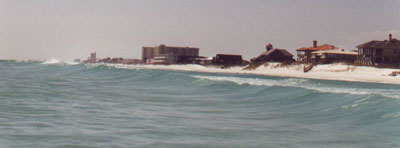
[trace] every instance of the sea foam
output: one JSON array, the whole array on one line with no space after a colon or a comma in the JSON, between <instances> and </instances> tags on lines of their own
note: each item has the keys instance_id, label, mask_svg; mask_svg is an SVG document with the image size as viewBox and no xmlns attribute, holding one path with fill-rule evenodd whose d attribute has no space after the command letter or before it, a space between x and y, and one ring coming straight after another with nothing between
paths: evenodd
<instances>
[{"instance_id":1,"label":"sea foam","mask_svg":"<svg viewBox=\"0 0 400 148\"><path fill-rule=\"evenodd\" d=\"M314 79L334 80L368 82L379 83L400 84L400 77L387 76L394 71L398 71L398 69L378 68L362 66L355 66L343 64L331 64L319 65L315 66L312 70L306 73L303 72L303 64L282 66L278 63L270 63L265 65L260 66L254 70L243 70L244 67L240 67L242 66L227 68L223 69L215 67L196 65L134 65L112 64L108 64L106 65L118 68L131 69L154 69L169 70L190 71L195 72L218 73L245 74L250 74L263 75L285 77L307 78Z\"/></svg>"},{"instance_id":2,"label":"sea foam","mask_svg":"<svg viewBox=\"0 0 400 148\"><path fill-rule=\"evenodd\" d=\"M361 95L381 95L386 97L395 98L400 98L400 93L396 90L389 89L367 88L350 88L343 85L330 85L326 83L322 83L314 82L309 79L294 78L278 79L277 80L271 79L251 78L247 78L228 76L209 76L195 75L191 76L198 79L216 81L220 81L231 82L235 83L239 85L247 84L257 86L272 86L293 87L302 88L306 89L313 90L323 93L336 93L340 94L344 93L346 94Z\"/></svg>"},{"instance_id":3,"label":"sea foam","mask_svg":"<svg viewBox=\"0 0 400 148\"><path fill-rule=\"evenodd\" d=\"M65 61L54 58L49 58L51 59L48 59L42 62L42 64L49 65L53 64L62 65L75 65L79 64L79 63L71 61Z\"/></svg>"}]
</instances>

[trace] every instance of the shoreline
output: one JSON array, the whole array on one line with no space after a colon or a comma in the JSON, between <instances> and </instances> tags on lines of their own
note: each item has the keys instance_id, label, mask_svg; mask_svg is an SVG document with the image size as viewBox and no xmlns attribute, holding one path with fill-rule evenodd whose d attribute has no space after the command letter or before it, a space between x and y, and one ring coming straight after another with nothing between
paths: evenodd
<instances>
[{"instance_id":1,"label":"shoreline","mask_svg":"<svg viewBox=\"0 0 400 148\"><path fill-rule=\"evenodd\" d=\"M214 73L232 74L255 75L264 76L281 77L300 78L322 80L338 81L355 82L378 83L385 84L400 84L400 76L388 76L391 72L400 70L399 69L377 68L373 67L359 66L340 64L331 64L319 65L315 66L312 70L306 73L303 72L303 65L291 65L279 67L279 63L268 63L270 64L260 66L253 70L241 70L245 67L232 67L224 69L199 65L192 65L194 64L186 65L137 65L115 64L106 64L106 65L118 68L133 69L151 69L162 70L185 71L191 72Z\"/></svg>"},{"instance_id":2,"label":"shoreline","mask_svg":"<svg viewBox=\"0 0 400 148\"><path fill-rule=\"evenodd\" d=\"M117 68L132 69L148 69L161 70L178 71L197 72L204 73L227 74L255 75L260 76L282 77L293 78L297 78L321 80L337 81L356 82L372 83L389 84L400 85L400 75L396 76L389 76L390 73L394 71L400 71L400 69L380 68L371 67L365 66L361 66L349 65L340 63L334 64L324 64L315 66L312 70L306 73L303 72L303 64L295 65L278 66L281 64L272 62L267 64L262 65L253 70L243 70L244 66L239 66L222 69L217 67L199 65L195 64L179 65L152 65L140 64L134 65L122 64L118 64L96 63L98 64L105 65ZM67 62L56 60L51 60L49 61L40 61L44 64L59 64L61 63L69 65L77 65L80 63L75 63ZM3 61L9 61L8 59Z\"/></svg>"}]
</instances>

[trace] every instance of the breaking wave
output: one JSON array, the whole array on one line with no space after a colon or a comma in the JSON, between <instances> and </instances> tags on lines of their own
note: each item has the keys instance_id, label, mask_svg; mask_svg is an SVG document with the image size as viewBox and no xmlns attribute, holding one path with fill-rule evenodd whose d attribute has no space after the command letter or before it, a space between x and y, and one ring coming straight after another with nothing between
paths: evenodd
<instances>
[{"instance_id":1,"label":"breaking wave","mask_svg":"<svg viewBox=\"0 0 400 148\"><path fill-rule=\"evenodd\" d=\"M65 61L54 58L49 58L51 59L48 59L42 62L42 64L49 65L53 65L55 64L60 65L75 65L79 64L79 63L71 61Z\"/></svg>"},{"instance_id":2,"label":"breaking wave","mask_svg":"<svg viewBox=\"0 0 400 148\"><path fill-rule=\"evenodd\" d=\"M351 82L344 82L340 85L333 85L329 83L330 81L326 80L325 83L321 82L314 82L319 80L303 79L297 78L275 79L249 78L238 77L224 76L209 76L195 75L192 77L205 80L218 81L233 82L240 85L246 84L258 86L270 86L293 87L302 88L306 89L313 90L323 93L342 93L358 95L382 95L386 97L399 98L400 100L400 93L398 89L386 89L355 87L349 87L348 83L353 83Z\"/></svg>"},{"instance_id":3,"label":"breaking wave","mask_svg":"<svg viewBox=\"0 0 400 148\"><path fill-rule=\"evenodd\" d=\"M186 71L159 70L157 66L135 66L100 64L76 64L54 59L43 61L0 61L0 99L4 103L0 104L1 127L0 133L8 146L24 147L31 144L33 139L38 143L45 143L51 147L55 145L66 145L72 143L95 143L90 146L105 147L114 147L110 143L110 139L127 144L120 147L160 146L159 139L176 142L169 147L236 147L242 143L251 144L250 147L300 147L373 147L399 147L398 137L400 120L400 89L399 85L310 79L251 75L206 73ZM16 146L15 141L22 144ZM196 69L192 64L189 68ZM270 141L279 141L271 144Z\"/></svg>"}]
</instances>

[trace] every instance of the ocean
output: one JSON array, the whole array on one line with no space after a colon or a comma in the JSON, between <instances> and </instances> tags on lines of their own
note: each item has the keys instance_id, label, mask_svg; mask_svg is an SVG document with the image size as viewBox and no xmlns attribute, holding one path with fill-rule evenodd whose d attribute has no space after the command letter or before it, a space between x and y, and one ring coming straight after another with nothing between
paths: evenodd
<instances>
[{"instance_id":1,"label":"ocean","mask_svg":"<svg viewBox=\"0 0 400 148\"><path fill-rule=\"evenodd\" d=\"M400 147L400 85L354 82L336 81L251 75L206 73L134 68L122 68L101 64L70 64L63 62L24 61L1 60L0 67L0 148L45 147L67 148L106 147L147 147L151 148L164 147L228 147L302 147L306 148L335 147Z\"/></svg>"}]
</instances>

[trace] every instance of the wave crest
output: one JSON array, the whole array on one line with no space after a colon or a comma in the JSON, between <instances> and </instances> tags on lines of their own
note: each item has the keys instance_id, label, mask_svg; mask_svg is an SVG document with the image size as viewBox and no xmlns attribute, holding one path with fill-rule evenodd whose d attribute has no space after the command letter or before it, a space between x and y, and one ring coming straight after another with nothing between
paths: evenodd
<instances>
[{"instance_id":1,"label":"wave crest","mask_svg":"<svg viewBox=\"0 0 400 148\"><path fill-rule=\"evenodd\" d=\"M275 80L273 79L249 78L238 77L226 76L207 76L195 75L191 77L205 80L218 81L232 82L240 85L247 84L257 86L272 86L293 87L302 88L310 90L313 90L324 93L342 93L356 95L381 95L386 97L395 98L400 98L400 94L398 90L392 89L385 89L353 87L347 87L340 85L331 85L328 83L318 83L311 81L313 80L296 78L280 79Z\"/></svg>"},{"instance_id":2,"label":"wave crest","mask_svg":"<svg viewBox=\"0 0 400 148\"><path fill-rule=\"evenodd\" d=\"M48 59L42 62L42 64L49 65L53 65L51 64L58 65L75 65L79 64L79 63L71 61L63 61L55 58L52 58Z\"/></svg>"}]
</instances>

